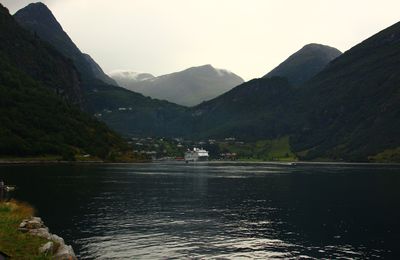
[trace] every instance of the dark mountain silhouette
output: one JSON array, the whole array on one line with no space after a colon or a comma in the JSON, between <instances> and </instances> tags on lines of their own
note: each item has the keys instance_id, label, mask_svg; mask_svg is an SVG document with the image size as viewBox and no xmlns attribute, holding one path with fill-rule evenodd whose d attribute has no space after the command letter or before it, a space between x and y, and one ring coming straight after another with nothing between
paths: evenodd
<instances>
[{"instance_id":1,"label":"dark mountain silhouette","mask_svg":"<svg viewBox=\"0 0 400 260\"><path fill-rule=\"evenodd\" d=\"M289 82L294 85L298 86L302 84L314 76L323 69L330 62L342 54L340 51L335 48L329 46L318 44L308 44L292 55L278 66L270 72L263 77L268 78L275 76L284 77L288 78Z\"/></svg>"},{"instance_id":2,"label":"dark mountain silhouette","mask_svg":"<svg viewBox=\"0 0 400 260\"><path fill-rule=\"evenodd\" d=\"M233 136L248 140L254 140L260 138L275 138L280 135L291 133L291 128L290 115L286 102L288 102L292 95L293 89L286 78L274 77L272 78L251 80L212 100L201 104L195 107L191 111L191 115L193 122L193 133L196 133L199 137L203 137L223 138ZM284 113L285 117L278 117Z\"/></svg>"},{"instance_id":3,"label":"dark mountain silhouette","mask_svg":"<svg viewBox=\"0 0 400 260\"><path fill-rule=\"evenodd\" d=\"M400 148L400 139L398 135L400 129L400 22L380 32L352 48L333 61L322 71L304 86L299 98L303 103L304 113L307 117L306 124L302 126L304 130L296 134L292 141L294 148L308 159L323 158L331 158L339 160L367 160L369 156L373 156L386 150ZM400 161L399 153L396 159Z\"/></svg>"},{"instance_id":4,"label":"dark mountain silhouette","mask_svg":"<svg viewBox=\"0 0 400 260\"><path fill-rule=\"evenodd\" d=\"M66 100L79 105L82 105L82 92L78 74L71 61L66 58L49 45L44 43L37 37L28 33L19 26L9 14L7 9L2 7L1 12L2 18L1 25L0 46L2 50L2 59L6 60L18 69L23 71L30 76L34 78L45 86L53 88L56 92Z\"/></svg>"},{"instance_id":5,"label":"dark mountain silhouette","mask_svg":"<svg viewBox=\"0 0 400 260\"><path fill-rule=\"evenodd\" d=\"M116 84L116 82L106 75L97 64L90 56L83 54L70 38L64 31L62 27L45 4L39 2L30 4L15 13L14 17L22 27L32 32L55 47L66 57L70 58L78 69L81 74L83 80L89 80L93 78L97 78L109 84Z\"/></svg>"},{"instance_id":6,"label":"dark mountain silhouette","mask_svg":"<svg viewBox=\"0 0 400 260\"><path fill-rule=\"evenodd\" d=\"M123 140L102 123L99 122L94 118L80 111L77 105L81 105L82 99L82 93L77 71L72 63L52 47L34 35L21 28L5 8L0 3L0 127L0 156L36 156L61 155L66 159L72 159L75 154L89 154L105 159L111 154L124 152L127 148Z\"/></svg>"}]
</instances>

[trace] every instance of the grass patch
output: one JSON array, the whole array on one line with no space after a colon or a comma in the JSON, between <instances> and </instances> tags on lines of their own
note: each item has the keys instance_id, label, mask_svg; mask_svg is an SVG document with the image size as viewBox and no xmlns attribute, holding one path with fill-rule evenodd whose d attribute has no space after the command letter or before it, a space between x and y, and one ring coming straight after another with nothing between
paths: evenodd
<instances>
[{"instance_id":1,"label":"grass patch","mask_svg":"<svg viewBox=\"0 0 400 260\"><path fill-rule=\"evenodd\" d=\"M10 162L29 162L33 161L38 162L47 162L58 161L62 159L62 157L61 156L53 155L49 155L47 156L26 157L0 157L0 163L1 161Z\"/></svg>"},{"instance_id":2,"label":"grass patch","mask_svg":"<svg viewBox=\"0 0 400 260\"><path fill-rule=\"evenodd\" d=\"M296 155L292 152L291 147L289 143L289 137L286 136L278 139L268 140L260 140L252 143L240 144L227 144L229 143L220 144L220 151L225 152L236 153L239 160L253 161L251 160L258 161L260 160L265 161L296 161L297 159Z\"/></svg>"},{"instance_id":3,"label":"grass patch","mask_svg":"<svg viewBox=\"0 0 400 260\"><path fill-rule=\"evenodd\" d=\"M68 161L73 162L98 162L96 163L109 162L128 163L147 162L151 160L144 155L136 154L129 152L122 152L116 151L118 152L111 152L105 160L100 158L96 156L87 156L80 154L72 155L73 160L69 160L60 156L54 155L31 157L0 157L0 163L32 163L30 162L39 163L49 163L64 162Z\"/></svg>"},{"instance_id":4,"label":"grass patch","mask_svg":"<svg viewBox=\"0 0 400 260\"><path fill-rule=\"evenodd\" d=\"M26 234L18 231L19 224L25 219L33 216L34 212L33 208L24 203L13 201L8 202L0 202L0 251L1 251L9 255L13 259L51 259L51 256L46 256L38 253L38 249L49 240Z\"/></svg>"},{"instance_id":5,"label":"grass patch","mask_svg":"<svg viewBox=\"0 0 400 260\"><path fill-rule=\"evenodd\" d=\"M394 149L390 149L384 150L384 151L373 156L368 157L369 161L373 162L382 163L400 163L400 147L398 147Z\"/></svg>"}]
</instances>

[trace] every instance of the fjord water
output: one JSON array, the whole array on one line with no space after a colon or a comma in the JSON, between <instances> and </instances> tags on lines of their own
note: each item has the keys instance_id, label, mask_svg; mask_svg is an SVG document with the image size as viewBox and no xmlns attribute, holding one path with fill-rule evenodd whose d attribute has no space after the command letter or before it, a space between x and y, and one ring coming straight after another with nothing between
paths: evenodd
<instances>
[{"instance_id":1,"label":"fjord water","mask_svg":"<svg viewBox=\"0 0 400 260\"><path fill-rule=\"evenodd\" d=\"M396 258L400 256L397 248L400 235L400 166L382 165L278 165L259 163L232 163L210 162L197 164L171 163L133 164L127 165L58 165L0 166L0 178L18 186L18 190L14 192L13 197L31 203L53 232L63 237L68 244L72 244L80 259L229 258L285 258L350 258L354 259L383 258Z\"/></svg>"}]
</instances>

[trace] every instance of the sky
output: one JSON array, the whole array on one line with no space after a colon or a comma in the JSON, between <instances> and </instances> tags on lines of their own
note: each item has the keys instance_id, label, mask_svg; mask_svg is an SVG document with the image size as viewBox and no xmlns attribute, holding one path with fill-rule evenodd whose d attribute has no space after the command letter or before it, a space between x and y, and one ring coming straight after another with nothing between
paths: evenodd
<instances>
[{"instance_id":1,"label":"sky","mask_svg":"<svg viewBox=\"0 0 400 260\"><path fill-rule=\"evenodd\" d=\"M394 0L227 0L70 0L42 0L52 11L67 33L82 51L90 54L106 72L117 70L128 70L162 75L200 65L211 64L215 67L229 70L248 80L261 77L271 70L293 53L308 43L319 43L335 47L342 51L346 50L383 29L399 21L400 0ZM34 1L22 0L0 0L12 13Z\"/></svg>"}]
</instances>

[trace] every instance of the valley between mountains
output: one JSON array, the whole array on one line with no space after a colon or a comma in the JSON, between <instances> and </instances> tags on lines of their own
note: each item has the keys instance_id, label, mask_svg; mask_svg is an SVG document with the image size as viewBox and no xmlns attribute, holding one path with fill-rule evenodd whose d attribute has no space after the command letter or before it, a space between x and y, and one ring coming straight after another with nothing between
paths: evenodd
<instances>
[{"instance_id":1,"label":"valley between mountains","mask_svg":"<svg viewBox=\"0 0 400 260\"><path fill-rule=\"evenodd\" d=\"M4 157L61 156L66 160L90 155L96 158L109 161L126 160L140 161L147 158L132 152L136 140L143 138L177 140L178 145L189 139L191 144L202 143L219 152L245 153L247 159L269 160L282 158L311 161L400 162L400 44L400 23L395 24L373 35L344 53L333 47L315 43L303 46L271 71L247 82L233 72L208 65L195 66L182 71L155 77L151 72L115 71L106 74L90 55L82 52L64 30L49 8L40 2L26 6L11 16L5 7L0 6L0 119L0 155ZM235 139L234 143L218 141ZM173 153L179 155L179 149Z\"/></svg>"}]
</instances>

